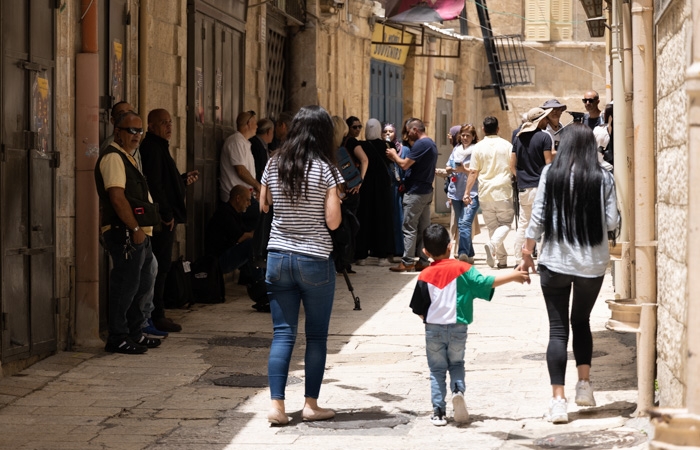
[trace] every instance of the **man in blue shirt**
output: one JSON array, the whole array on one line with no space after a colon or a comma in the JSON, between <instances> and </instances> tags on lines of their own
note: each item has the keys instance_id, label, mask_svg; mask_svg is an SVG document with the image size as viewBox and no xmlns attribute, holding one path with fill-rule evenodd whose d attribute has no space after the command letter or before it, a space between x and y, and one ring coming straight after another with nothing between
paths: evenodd
<instances>
[{"instance_id":1,"label":"man in blue shirt","mask_svg":"<svg viewBox=\"0 0 700 450\"><path fill-rule=\"evenodd\" d=\"M404 184L405 188L403 203L404 218L403 223L404 251L401 263L397 266L389 268L394 272L420 271L429 265L429 261L423 251L422 235L424 230L430 225L430 206L433 196L433 184L438 153L436 143L425 134L425 126L420 119L409 119L406 126L409 140L414 142L406 158L401 158L394 148L386 149L386 156L400 166L405 172ZM414 260L418 256L418 263Z\"/></svg>"}]
</instances>

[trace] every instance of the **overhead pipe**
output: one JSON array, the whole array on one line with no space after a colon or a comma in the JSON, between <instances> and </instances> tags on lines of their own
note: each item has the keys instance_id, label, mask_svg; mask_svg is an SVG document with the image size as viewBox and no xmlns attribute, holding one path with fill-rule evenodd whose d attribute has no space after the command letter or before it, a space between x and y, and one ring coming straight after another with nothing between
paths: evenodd
<instances>
[{"instance_id":1,"label":"overhead pipe","mask_svg":"<svg viewBox=\"0 0 700 450\"><path fill-rule=\"evenodd\" d=\"M99 151L99 69L97 11L98 2L94 0L81 0L81 53L76 54L75 168L75 278L76 282L73 336L75 344L82 347L94 347L103 345L99 335L99 204L93 174Z\"/></svg>"},{"instance_id":2,"label":"overhead pipe","mask_svg":"<svg viewBox=\"0 0 700 450\"><path fill-rule=\"evenodd\" d=\"M656 301L656 245L655 226L656 222L655 205L655 185L654 118L654 58L652 5L651 0L634 0L631 9L633 43L632 41L634 83L633 116L634 128L634 176L635 239L634 244L635 292L636 304L641 305L640 330L637 343L637 365L638 391L637 414L647 414L654 403L654 383L656 371Z\"/></svg>"}]
</instances>

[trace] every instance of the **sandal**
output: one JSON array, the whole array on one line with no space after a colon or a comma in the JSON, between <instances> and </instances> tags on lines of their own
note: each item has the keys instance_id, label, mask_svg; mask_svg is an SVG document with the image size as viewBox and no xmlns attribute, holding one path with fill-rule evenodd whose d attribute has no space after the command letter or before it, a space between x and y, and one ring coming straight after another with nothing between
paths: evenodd
<instances>
[{"instance_id":1,"label":"sandal","mask_svg":"<svg viewBox=\"0 0 700 450\"><path fill-rule=\"evenodd\" d=\"M125 339L120 343L116 344L108 342L105 347L105 351L114 353L131 354L142 354L146 352L148 348L146 346L137 344L129 339Z\"/></svg>"},{"instance_id":2,"label":"sandal","mask_svg":"<svg viewBox=\"0 0 700 450\"><path fill-rule=\"evenodd\" d=\"M161 345L161 339L156 339L145 337L147 336L142 335L140 339L137 343L138 345L147 347L148 348L155 348Z\"/></svg>"}]
</instances>

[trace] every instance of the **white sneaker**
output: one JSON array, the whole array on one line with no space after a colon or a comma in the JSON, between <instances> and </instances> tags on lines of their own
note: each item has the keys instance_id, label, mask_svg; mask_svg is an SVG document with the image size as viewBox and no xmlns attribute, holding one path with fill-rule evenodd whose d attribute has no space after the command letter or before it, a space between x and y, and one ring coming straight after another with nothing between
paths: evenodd
<instances>
[{"instance_id":1,"label":"white sneaker","mask_svg":"<svg viewBox=\"0 0 700 450\"><path fill-rule=\"evenodd\" d=\"M387 258L379 258L378 261L377 265L381 267L387 267L392 265L392 262Z\"/></svg>"},{"instance_id":2,"label":"white sneaker","mask_svg":"<svg viewBox=\"0 0 700 450\"><path fill-rule=\"evenodd\" d=\"M496 268L496 264L493 255L496 252L492 250L492 249L490 244L485 244L484 247L486 255L486 261L488 265L492 268Z\"/></svg>"},{"instance_id":3,"label":"white sneaker","mask_svg":"<svg viewBox=\"0 0 700 450\"><path fill-rule=\"evenodd\" d=\"M454 417L455 422L460 423L467 423L469 419L469 415L468 411L466 407L464 396L462 392L457 391L453 393L452 400L453 407Z\"/></svg>"},{"instance_id":4,"label":"white sneaker","mask_svg":"<svg viewBox=\"0 0 700 450\"><path fill-rule=\"evenodd\" d=\"M552 398L550 402L550 411L549 418L551 422L556 424L563 423L568 423L567 404L567 400L560 397Z\"/></svg>"},{"instance_id":5,"label":"white sneaker","mask_svg":"<svg viewBox=\"0 0 700 450\"><path fill-rule=\"evenodd\" d=\"M447 421L444 414L439 408L435 408L433 413L430 418L431 423L435 426L445 426L447 423Z\"/></svg>"},{"instance_id":6,"label":"white sneaker","mask_svg":"<svg viewBox=\"0 0 700 450\"><path fill-rule=\"evenodd\" d=\"M589 381L579 380L576 386L576 394L575 401L578 406L597 406L594 398L592 385Z\"/></svg>"}]
</instances>

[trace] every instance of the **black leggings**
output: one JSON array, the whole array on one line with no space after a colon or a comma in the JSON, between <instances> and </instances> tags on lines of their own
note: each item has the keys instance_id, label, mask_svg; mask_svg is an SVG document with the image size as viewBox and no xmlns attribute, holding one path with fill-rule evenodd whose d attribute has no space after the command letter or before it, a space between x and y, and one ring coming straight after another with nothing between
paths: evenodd
<instances>
[{"instance_id":1,"label":"black leggings","mask_svg":"<svg viewBox=\"0 0 700 450\"><path fill-rule=\"evenodd\" d=\"M573 297L571 315L571 328L573 332L573 350L577 366L582 365L591 365L593 343L589 320L591 312L601 288L604 276L593 278L588 278L557 273L549 270L544 266L540 264L538 268L540 274L541 286L545 300L550 323L550 336L547 351L547 362L551 385L564 385L567 360L567 349L569 333L569 299L573 284Z\"/></svg>"}]
</instances>

